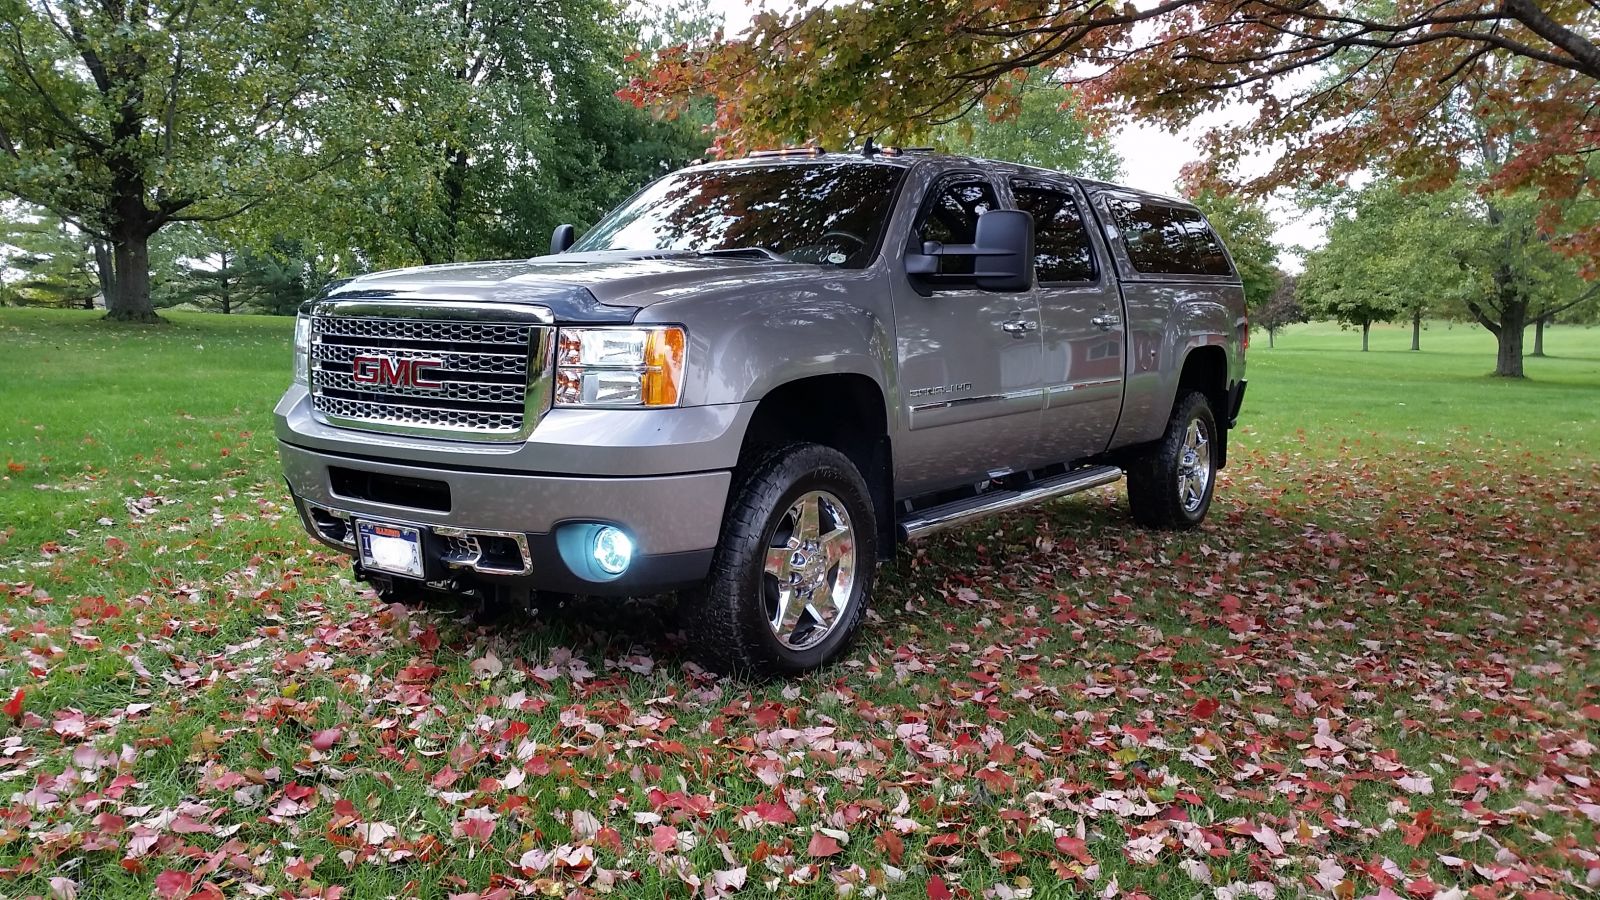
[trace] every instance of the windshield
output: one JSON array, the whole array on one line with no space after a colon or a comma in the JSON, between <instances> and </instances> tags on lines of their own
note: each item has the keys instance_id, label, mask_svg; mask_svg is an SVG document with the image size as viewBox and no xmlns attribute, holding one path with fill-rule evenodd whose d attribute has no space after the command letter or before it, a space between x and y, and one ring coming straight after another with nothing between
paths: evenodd
<instances>
[{"instance_id":1,"label":"windshield","mask_svg":"<svg viewBox=\"0 0 1600 900\"><path fill-rule=\"evenodd\" d=\"M703 252L765 250L786 260L854 268L866 267L875 254L904 170L896 166L842 163L813 163L684 171L660 178L605 218L571 248L575 251L626 250L657 250Z\"/></svg>"}]
</instances>

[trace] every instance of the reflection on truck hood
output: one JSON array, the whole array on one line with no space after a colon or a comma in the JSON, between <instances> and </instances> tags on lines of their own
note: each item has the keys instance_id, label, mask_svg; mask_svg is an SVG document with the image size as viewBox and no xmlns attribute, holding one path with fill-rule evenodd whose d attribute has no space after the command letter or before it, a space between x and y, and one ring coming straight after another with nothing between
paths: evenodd
<instances>
[{"instance_id":1,"label":"reflection on truck hood","mask_svg":"<svg viewBox=\"0 0 1600 900\"><path fill-rule=\"evenodd\" d=\"M548 305L560 320L611 320L619 315L628 319L639 308L701 291L718 293L758 283L765 287L789 278L813 279L831 267L736 257L705 257L673 253L610 251L590 253L570 253L519 260L425 266L379 272L355 278L329 292L328 299L404 299L518 303Z\"/></svg>"}]
</instances>

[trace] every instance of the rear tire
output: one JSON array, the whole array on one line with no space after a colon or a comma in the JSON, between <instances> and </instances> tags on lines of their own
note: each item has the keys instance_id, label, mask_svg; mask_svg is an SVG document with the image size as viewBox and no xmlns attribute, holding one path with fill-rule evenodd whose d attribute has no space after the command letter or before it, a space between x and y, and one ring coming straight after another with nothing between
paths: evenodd
<instances>
[{"instance_id":1,"label":"rear tire","mask_svg":"<svg viewBox=\"0 0 1600 900\"><path fill-rule=\"evenodd\" d=\"M681 598L692 650L711 669L729 675L792 675L822 667L842 655L856 636L869 601L876 560L877 526L868 486L851 461L839 451L817 444L793 444L768 451L740 472L707 580Z\"/></svg>"},{"instance_id":2,"label":"rear tire","mask_svg":"<svg viewBox=\"0 0 1600 900\"><path fill-rule=\"evenodd\" d=\"M1127 470L1128 493L1133 519L1142 526L1168 530L1188 530L1204 521L1213 497L1217 470L1219 435L1215 414L1207 397L1197 390L1179 395L1164 436L1130 461Z\"/></svg>"}]
</instances>

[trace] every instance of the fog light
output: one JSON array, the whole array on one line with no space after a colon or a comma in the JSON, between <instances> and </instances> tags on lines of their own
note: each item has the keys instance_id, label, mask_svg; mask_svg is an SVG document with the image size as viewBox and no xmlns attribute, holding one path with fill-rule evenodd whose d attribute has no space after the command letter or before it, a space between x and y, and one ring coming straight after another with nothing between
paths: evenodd
<instances>
[{"instance_id":1,"label":"fog light","mask_svg":"<svg viewBox=\"0 0 1600 900\"><path fill-rule=\"evenodd\" d=\"M601 570L610 575L619 575L629 566L634 549L632 541L624 531L612 526L602 526L595 531L593 541L592 556L596 564Z\"/></svg>"}]
</instances>

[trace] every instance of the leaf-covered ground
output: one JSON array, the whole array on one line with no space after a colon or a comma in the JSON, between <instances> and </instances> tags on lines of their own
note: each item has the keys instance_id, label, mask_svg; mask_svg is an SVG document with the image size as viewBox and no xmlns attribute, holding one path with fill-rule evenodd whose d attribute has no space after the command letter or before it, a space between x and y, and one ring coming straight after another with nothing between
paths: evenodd
<instances>
[{"instance_id":1,"label":"leaf-covered ground","mask_svg":"<svg viewBox=\"0 0 1600 900\"><path fill-rule=\"evenodd\" d=\"M302 537L278 477L267 412L284 380L286 323L184 316L163 330L111 331L66 314L0 313L8 380L0 388L0 522L1 730L0 897L142 897L764 896L1055 897L1583 897L1600 889L1600 455L1591 442L1600 396L1592 332L1557 330L1550 339L1569 358L1530 365L1536 381L1510 389L1476 379L1489 360L1463 351L1454 376L1430 370L1449 354L1344 354L1338 332L1294 332L1252 358L1251 408L1206 528L1174 537L1129 526L1120 490L1079 497L932 541L881 569L877 607L848 664L806 680L765 685L715 680L690 663L665 602L586 603L535 621L468 608L389 608L351 582L343 562ZM1378 434L1294 400L1377 359L1395 378L1365 383L1362 409L1414 408ZM1509 427L1541 403L1558 424L1530 441ZM1456 391L1481 402L1429 404Z\"/></svg>"}]
</instances>

